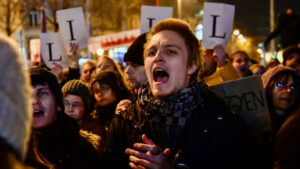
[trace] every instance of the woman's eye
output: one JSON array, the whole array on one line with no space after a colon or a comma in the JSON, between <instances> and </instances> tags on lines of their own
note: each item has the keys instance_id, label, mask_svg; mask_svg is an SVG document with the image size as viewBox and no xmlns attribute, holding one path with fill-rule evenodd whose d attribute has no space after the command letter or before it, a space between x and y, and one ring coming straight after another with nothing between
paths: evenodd
<instances>
[{"instance_id":1,"label":"woman's eye","mask_svg":"<svg viewBox=\"0 0 300 169\"><path fill-rule=\"evenodd\" d=\"M289 88L292 90L296 89L295 88L295 86L291 85Z\"/></svg>"},{"instance_id":2,"label":"woman's eye","mask_svg":"<svg viewBox=\"0 0 300 169\"><path fill-rule=\"evenodd\" d=\"M283 84L279 82L277 84L278 87L283 87Z\"/></svg>"}]
</instances>

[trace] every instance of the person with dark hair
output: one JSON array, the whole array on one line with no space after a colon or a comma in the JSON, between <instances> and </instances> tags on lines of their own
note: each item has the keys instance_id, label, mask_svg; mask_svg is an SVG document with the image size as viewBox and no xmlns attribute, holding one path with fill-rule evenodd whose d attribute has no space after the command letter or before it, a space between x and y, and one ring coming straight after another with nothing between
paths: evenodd
<instances>
[{"instance_id":1,"label":"person with dark hair","mask_svg":"<svg viewBox=\"0 0 300 169\"><path fill-rule=\"evenodd\" d=\"M270 113L273 135L275 135L280 128L282 124L289 115L299 106L299 102L296 101L299 99L299 91L300 77L295 70L286 66L280 65L270 69L262 75L263 84Z\"/></svg>"},{"instance_id":2,"label":"person with dark hair","mask_svg":"<svg viewBox=\"0 0 300 169\"><path fill-rule=\"evenodd\" d=\"M273 166L276 159L274 151L274 146L277 142L276 137L277 134L282 125L290 115L292 115L299 106L299 102L296 101L299 100L299 89L300 76L292 69L286 66L279 65L268 70L262 75L262 79L267 101L270 115L271 119L271 130L267 137L263 140L264 144L262 148L261 157L266 159L265 161L268 166Z\"/></svg>"},{"instance_id":3,"label":"person with dark hair","mask_svg":"<svg viewBox=\"0 0 300 169\"><path fill-rule=\"evenodd\" d=\"M253 159L251 137L244 121L230 111L224 101L208 90L207 86L203 83L197 82L197 76L198 70L202 68L201 63L200 44L187 23L178 19L170 18L159 22L153 27L147 35L147 40L144 51L144 57L145 67L148 83L139 88L137 101L132 104L119 116L113 119L113 122L109 129L108 139L106 145L104 160L106 168L152 168L221 168L225 169L242 168L252 168Z\"/></svg>"},{"instance_id":4,"label":"person with dark hair","mask_svg":"<svg viewBox=\"0 0 300 169\"><path fill-rule=\"evenodd\" d=\"M18 169L27 168L22 164L28 148L28 143L30 135L30 127L32 120L32 110L31 99L32 91L30 85L29 75L25 68L24 62L18 52L17 46L15 42L7 36L0 34L0 78L1 76L0 85L1 86L0 93L0 169Z\"/></svg>"},{"instance_id":5,"label":"person with dark hair","mask_svg":"<svg viewBox=\"0 0 300 169\"><path fill-rule=\"evenodd\" d=\"M126 66L124 72L125 78L130 88L132 94L134 98L131 100L125 99L127 100L121 100L118 104L116 108L116 115L119 115L121 111L124 111L130 103L136 99L135 97L137 94L139 88L144 84L148 82L147 79L145 70L144 65L144 45L146 42L146 37L147 33L143 33L138 37L128 49L129 50L125 53L124 60L126 62Z\"/></svg>"},{"instance_id":6,"label":"person with dark hair","mask_svg":"<svg viewBox=\"0 0 300 169\"><path fill-rule=\"evenodd\" d=\"M92 140L88 140L88 137L80 132L79 126L75 120L67 116L64 112L63 96L57 80L54 74L42 68L31 68L30 70L31 84L34 90L32 105L33 105L33 116L31 144L30 150L27 156L27 164L36 164L35 162L39 160L43 163L56 169L69 168L79 168L77 169L95 168L99 168L100 160L98 154L95 148L97 146L92 144Z\"/></svg>"},{"instance_id":7,"label":"person with dark hair","mask_svg":"<svg viewBox=\"0 0 300 169\"><path fill-rule=\"evenodd\" d=\"M125 77L129 85L131 90L133 93L137 93L138 88L144 84L147 83L147 79L144 66L144 61L143 57L144 53L144 45L146 42L146 33L143 33L138 37L128 49L129 50L125 53L124 60L126 63L126 67L124 71Z\"/></svg>"},{"instance_id":8,"label":"person with dark hair","mask_svg":"<svg viewBox=\"0 0 300 169\"><path fill-rule=\"evenodd\" d=\"M111 71L99 71L101 72L97 73L92 81L91 86L91 90L95 100L95 108L92 114L93 118L97 119L97 120L99 124L102 128L102 133L100 134L101 138L104 144L105 142L108 128L110 125L114 116L117 103L121 100L125 99L129 99L131 95L130 94L129 90L127 90L125 86L123 86L116 73Z\"/></svg>"}]
</instances>

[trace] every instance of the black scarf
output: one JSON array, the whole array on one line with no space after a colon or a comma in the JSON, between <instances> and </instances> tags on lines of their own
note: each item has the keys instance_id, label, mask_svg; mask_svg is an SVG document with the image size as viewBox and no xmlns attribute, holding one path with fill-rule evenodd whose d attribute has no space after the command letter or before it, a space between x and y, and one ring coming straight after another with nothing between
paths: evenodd
<instances>
[{"instance_id":1,"label":"black scarf","mask_svg":"<svg viewBox=\"0 0 300 169\"><path fill-rule=\"evenodd\" d=\"M155 123L163 123L167 126L176 126L183 127L191 114L192 110L196 109L199 105L203 107L203 99L201 95L201 88L207 88L207 85L201 82L200 83L195 80L191 80L188 86L175 94L164 99L155 98L152 94L150 88L149 84L144 85L143 87L139 89L138 96L138 101L142 109L144 109L147 119L150 120L150 124L154 122Z\"/></svg>"}]
</instances>

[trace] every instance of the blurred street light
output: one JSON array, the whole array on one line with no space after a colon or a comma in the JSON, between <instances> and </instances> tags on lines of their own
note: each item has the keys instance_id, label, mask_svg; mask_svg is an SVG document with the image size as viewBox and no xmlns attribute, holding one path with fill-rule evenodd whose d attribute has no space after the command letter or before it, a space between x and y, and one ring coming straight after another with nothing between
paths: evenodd
<instances>
[{"instance_id":1,"label":"blurred street light","mask_svg":"<svg viewBox=\"0 0 300 169\"><path fill-rule=\"evenodd\" d=\"M104 50L100 48L98 49L97 50L97 55L100 56L104 54Z\"/></svg>"},{"instance_id":2,"label":"blurred street light","mask_svg":"<svg viewBox=\"0 0 300 169\"><path fill-rule=\"evenodd\" d=\"M263 52L261 48L258 48L257 51L259 54L262 54Z\"/></svg>"},{"instance_id":3,"label":"blurred street light","mask_svg":"<svg viewBox=\"0 0 300 169\"><path fill-rule=\"evenodd\" d=\"M235 36L238 36L240 33L238 29L235 29L233 33Z\"/></svg>"}]
</instances>

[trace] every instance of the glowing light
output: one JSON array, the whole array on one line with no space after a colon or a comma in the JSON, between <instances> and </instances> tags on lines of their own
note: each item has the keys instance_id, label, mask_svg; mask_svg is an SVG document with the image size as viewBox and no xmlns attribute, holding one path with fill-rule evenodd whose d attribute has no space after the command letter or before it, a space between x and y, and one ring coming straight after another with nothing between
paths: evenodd
<instances>
[{"instance_id":1,"label":"glowing light","mask_svg":"<svg viewBox=\"0 0 300 169\"><path fill-rule=\"evenodd\" d=\"M196 29L201 30L203 29L203 25L202 24L198 24L196 28Z\"/></svg>"},{"instance_id":2,"label":"glowing light","mask_svg":"<svg viewBox=\"0 0 300 169\"><path fill-rule=\"evenodd\" d=\"M240 40L243 40L244 38L245 37L241 34L239 34L237 38Z\"/></svg>"},{"instance_id":3,"label":"glowing light","mask_svg":"<svg viewBox=\"0 0 300 169\"><path fill-rule=\"evenodd\" d=\"M98 56L100 56L104 54L104 50L100 48L98 50L97 48L97 52L96 50Z\"/></svg>"},{"instance_id":4,"label":"glowing light","mask_svg":"<svg viewBox=\"0 0 300 169\"><path fill-rule=\"evenodd\" d=\"M258 48L257 51L259 54L263 54L261 53L263 52L261 48Z\"/></svg>"},{"instance_id":5,"label":"glowing light","mask_svg":"<svg viewBox=\"0 0 300 169\"><path fill-rule=\"evenodd\" d=\"M233 33L235 36L238 36L240 33L238 29L235 29Z\"/></svg>"}]
</instances>

